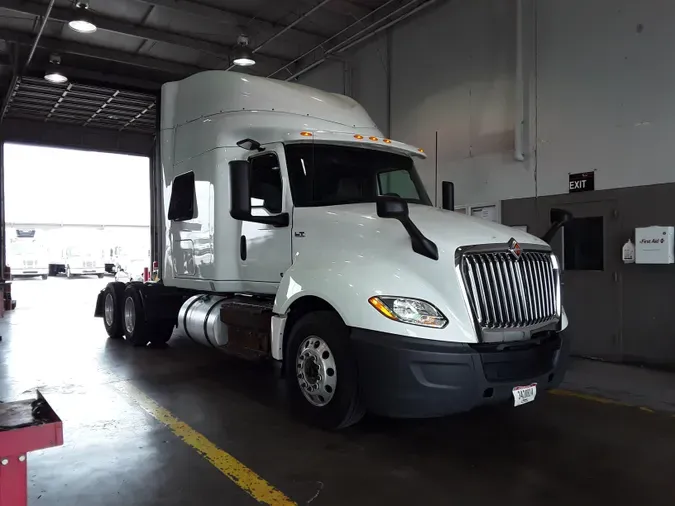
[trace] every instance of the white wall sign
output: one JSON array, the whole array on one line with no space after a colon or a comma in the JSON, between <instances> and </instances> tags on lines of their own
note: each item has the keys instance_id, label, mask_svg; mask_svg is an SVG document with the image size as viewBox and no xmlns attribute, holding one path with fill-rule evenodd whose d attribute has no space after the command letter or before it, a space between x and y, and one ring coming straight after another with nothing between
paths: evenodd
<instances>
[{"instance_id":1,"label":"white wall sign","mask_svg":"<svg viewBox=\"0 0 675 506\"><path fill-rule=\"evenodd\" d=\"M650 226L652 227L636 228L635 232L636 244L636 263L641 264L671 264L675 262L675 258L673 245L674 233L674 227L670 226Z\"/></svg>"}]
</instances>

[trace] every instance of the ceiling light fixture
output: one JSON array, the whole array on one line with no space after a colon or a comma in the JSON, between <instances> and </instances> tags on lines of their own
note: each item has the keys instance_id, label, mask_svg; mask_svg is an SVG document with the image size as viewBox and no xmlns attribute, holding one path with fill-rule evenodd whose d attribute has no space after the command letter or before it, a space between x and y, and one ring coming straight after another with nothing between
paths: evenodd
<instances>
[{"instance_id":1,"label":"ceiling light fixture","mask_svg":"<svg viewBox=\"0 0 675 506\"><path fill-rule=\"evenodd\" d=\"M77 32L87 34L94 33L97 29L90 12L88 2L78 2L75 9L76 13L72 20L68 24L71 29Z\"/></svg>"},{"instance_id":2,"label":"ceiling light fixture","mask_svg":"<svg viewBox=\"0 0 675 506\"><path fill-rule=\"evenodd\" d=\"M44 79L52 83L58 84L62 84L68 82L68 78L63 74L60 67L61 59L59 55L53 54L50 57L49 64L46 69Z\"/></svg>"},{"instance_id":3,"label":"ceiling light fixture","mask_svg":"<svg viewBox=\"0 0 675 506\"><path fill-rule=\"evenodd\" d=\"M255 65L255 61L253 57L253 54L248 45L249 41L248 36L240 35L237 40L237 44L234 49L233 60L234 65L245 67Z\"/></svg>"}]
</instances>

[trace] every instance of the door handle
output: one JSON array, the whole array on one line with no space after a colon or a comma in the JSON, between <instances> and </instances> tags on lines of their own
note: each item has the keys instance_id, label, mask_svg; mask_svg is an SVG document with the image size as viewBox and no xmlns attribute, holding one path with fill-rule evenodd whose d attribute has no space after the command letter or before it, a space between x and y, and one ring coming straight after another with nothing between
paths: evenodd
<instances>
[{"instance_id":1,"label":"door handle","mask_svg":"<svg viewBox=\"0 0 675 506\"><path fill-rule=\"evenodd\" d=\"M246 238L243 234L240 238L240 257L243 262L247 259L247 245Z\"/></svg>"}]
</instances>

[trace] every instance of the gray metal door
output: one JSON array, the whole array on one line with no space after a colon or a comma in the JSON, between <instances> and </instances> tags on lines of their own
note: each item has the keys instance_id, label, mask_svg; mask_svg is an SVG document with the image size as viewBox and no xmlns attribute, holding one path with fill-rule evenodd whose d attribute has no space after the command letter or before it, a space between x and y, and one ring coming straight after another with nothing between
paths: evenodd
<instances>
[{"instance_id":1,"label":"gray metal door","mask_svg":"<svg viewBox=\"0 0 675 506\"><path fill-rule=\"evenodd\" d=\"M569 210L574 216L574 220L559 233L552 245L563 266L563 303L570 323L566 334L572 339L572 352L579 355L609 359L619 359L621 354L620 332L621 326L621 291L619 269L620 251L615 251L609 246L616 243L614 237L619 231L617 216L616 202L612 200L593 202L558 202L550 207L559 207Z\"/></svg>"}]
</instances>

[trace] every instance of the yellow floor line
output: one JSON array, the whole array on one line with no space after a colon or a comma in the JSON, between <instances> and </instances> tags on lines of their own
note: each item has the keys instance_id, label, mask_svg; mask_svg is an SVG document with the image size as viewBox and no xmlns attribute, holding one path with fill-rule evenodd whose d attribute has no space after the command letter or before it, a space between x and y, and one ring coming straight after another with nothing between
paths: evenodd
<instances>
[{"instance_id":1,"label":"yellow floor line","mask_svg":"<svg viewBox=\"0 0 675 506\"><path fill-rule=\"evenodd\" d=\"M132 400L145 411L167 427L177 436L194 449L202 456L243 490L260 503L277 506L296 505L292 500L234 457L218 447L204 436L174 416L138 389L127 382L119 382L115 384L117 390Z\"/></svg>"},{"instance_id":2,"label":"yellow floor line","mask_svg":"<svg viewBox=\"0 0 675 506\"><path fill-rule=\"evenodd\" d=\"M604 404L619 406L624 407L636 408L644 412L656 415L657 411L644 406L640 406L610 399L589 394L559 389L554 389L549 391L553 395L572 397ZM674 419L675 415L673 415Z\"/></svg>"},{"instance_id":3,"label":"yellow floor line","mask_svg":"<svg viewBox=\"0 0 675 506\"><path fill-rule=\"evenodd\" d=\"M573 397L581 399L600 403L604 404L620 406L625 407L637 407L627 403L597 396L583 393L566 390L558 389L554 389L549 391L550 394L569 397Z\"/></svg>"}]
</instances>

